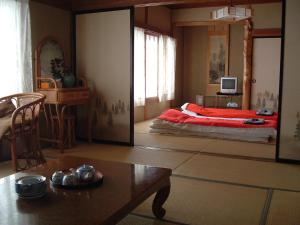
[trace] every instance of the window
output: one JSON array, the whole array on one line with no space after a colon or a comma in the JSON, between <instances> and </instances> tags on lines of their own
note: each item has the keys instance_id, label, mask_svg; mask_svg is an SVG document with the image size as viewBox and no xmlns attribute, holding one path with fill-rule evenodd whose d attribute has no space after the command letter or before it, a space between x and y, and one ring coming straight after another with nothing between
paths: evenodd
<instances>
[{"instance_id":1,"label":"window","mask_svg":"<svg viewBox=\"0 0 300 225\"><path fill-rule=\"evenodd\" d=\"M30 21L28 0L0 0L0 28L1 32L0 39L0 77L1 81L0 92L0 97L16 93L32 91L32 77L31 44Z\"/></svg>"},{"instance_id":2,"label":"window","mask_svg":"<svg viewBox=\"0 0 300 225\"><path fill-rule=\"evenodd\" d=\"M176 47L175 40L168 36L146 31L140 28L135 28L135 50L134 48L135 56L134 60L135 92L135 106L145 105L145 99L157 98L161 101L170 100L174 98L175 72L175 61L176 53L175 55Z\"/></svg>"}]
</instances>

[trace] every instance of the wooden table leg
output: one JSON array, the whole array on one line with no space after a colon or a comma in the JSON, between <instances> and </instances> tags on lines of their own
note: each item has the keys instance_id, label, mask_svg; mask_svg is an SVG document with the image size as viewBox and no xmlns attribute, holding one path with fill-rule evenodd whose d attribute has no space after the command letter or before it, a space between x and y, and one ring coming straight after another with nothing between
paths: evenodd
<instances>
[{"instance_id":1,"label":"wooden table leg","mask_svg":"<svg viewBox=\"0 0 300 225\"><path fill-rule=\"evenodd\" d=\"M164 216L166 212L166 210L162 207L165 202L167 199L170 193L170 189L171 185L170 186L170 181L169 179L165 187L164 185L158 192L157 192L152 204L152 211L155 216L159 219L162 219Z\"/></svg>"}]
</instances>

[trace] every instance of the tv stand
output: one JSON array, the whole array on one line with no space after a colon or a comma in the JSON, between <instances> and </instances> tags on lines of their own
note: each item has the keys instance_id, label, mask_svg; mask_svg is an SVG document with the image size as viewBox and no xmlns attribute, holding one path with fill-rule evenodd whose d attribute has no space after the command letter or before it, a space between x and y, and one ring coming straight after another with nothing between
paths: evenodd
<instances>
[{"instance_id":1,"label":"tv stand","mask_svg":"<svg viewBox=\"0 0 300 225\"><path fill-rule=\"evenodd\" d=\"M237 93L239 92L235 93L227 93L217 92L216 95L219 96L217 95L226 96L241 96L244 94L242 93Z\"/></svg>"}]
</instances>

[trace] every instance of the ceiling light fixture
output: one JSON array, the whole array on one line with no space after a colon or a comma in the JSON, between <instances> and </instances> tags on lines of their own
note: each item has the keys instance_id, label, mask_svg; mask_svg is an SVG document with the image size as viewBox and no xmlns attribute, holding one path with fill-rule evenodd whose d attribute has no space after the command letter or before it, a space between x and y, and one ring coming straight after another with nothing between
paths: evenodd
<instances>
[{"instance_id":1,"label":"ceiling light fixture","mask_svg":"<svg viewBox=\"0 0 300 225\"><path fill-rule=\"evenodd\" d=\"M233 22L236 21L244 20L252 17L252 9L241 7L236 7L232 5L232 1L231 0L231 5L220 9L214 10L211 14L211 19L214 20L233 21Z\"/></svg>"}]
</instances>

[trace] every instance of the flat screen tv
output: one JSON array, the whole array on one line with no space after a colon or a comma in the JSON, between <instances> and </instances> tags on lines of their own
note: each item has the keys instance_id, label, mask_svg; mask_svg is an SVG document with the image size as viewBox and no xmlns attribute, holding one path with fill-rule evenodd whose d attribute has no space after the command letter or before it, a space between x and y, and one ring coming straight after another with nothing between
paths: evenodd
<instances>
[{"instance_id":1,"label":"flat screen tv","mask_svg":"<svg viewBox=\"0 0 300 225\"><path fill-rule=\"evenodd\" d=\"M237 93L237 77L222 77L221 80L221 88L220 92L222 93L229 94L233 94Z\"/></svg>"}]
</instances>

